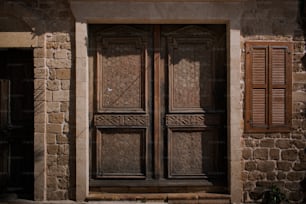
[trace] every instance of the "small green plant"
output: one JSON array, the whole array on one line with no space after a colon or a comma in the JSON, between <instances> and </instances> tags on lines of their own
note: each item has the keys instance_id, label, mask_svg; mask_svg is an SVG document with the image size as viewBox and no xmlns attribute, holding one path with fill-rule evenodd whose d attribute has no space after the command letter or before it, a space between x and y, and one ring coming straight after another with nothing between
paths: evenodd
<instances>
[{"instance_id":1,"label":"small green plant","mask_svg":"<svg viewBox=\"0 0 306 204\"><path fill-rule=\"evenodd\" d=\"M279 188L276 186L272 186L271 188L263 193L263 198L262 203L265 204L279 204L283 201L287 199L286 198L285 194L281 192Z\"/></svg>"}]
</instances>

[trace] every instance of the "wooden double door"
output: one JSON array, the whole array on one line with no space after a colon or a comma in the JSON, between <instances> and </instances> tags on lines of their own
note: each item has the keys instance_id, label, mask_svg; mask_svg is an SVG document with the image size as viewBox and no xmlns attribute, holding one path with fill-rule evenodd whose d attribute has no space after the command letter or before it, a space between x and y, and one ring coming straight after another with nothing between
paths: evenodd
<instances>
[{"instance_id":1,"label":"wooden double door","mask_svg":"<svg viewBox=\"0 0 306 204\"><path fill-rule=\"evenodd\" d=\"M204 188L223 187L227 185L226 98L226 38L225 25L96 25L90 27L90 48L89 52L91 68L90 74L91 82L90 92L91 144L91 178L90 183L91 189L99 188L120 187L124 192L133 189L148 189L148 191L168 191L189 187Z\"/></svg>"}]
</instances>

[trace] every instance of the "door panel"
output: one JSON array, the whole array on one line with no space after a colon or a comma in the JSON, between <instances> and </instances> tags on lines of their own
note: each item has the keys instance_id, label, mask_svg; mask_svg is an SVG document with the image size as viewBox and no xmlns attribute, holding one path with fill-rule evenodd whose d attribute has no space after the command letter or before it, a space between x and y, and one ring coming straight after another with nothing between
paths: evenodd
<instances>
[{"instance_id":1,"label":"door panel","mask_svg":"<svg viewBox=\"0 0 306 204\"><path fill-rule=\"evenodd\" d=\"M116 26L97 33L97 38L96 98L97 96L94 118L94 122L96 138L96 154L96 178L113 178L122 179L135 178L142 179L146 177L147 173L148 160L147 156L148 152L148 142L150 135L149 127L150 123L148 105L149 107L148 92L149 86L148 81L148 77L151 66L149 65L148 56L149 37L148 33L134 28L130 26Z\"/></svg>"},{"instance_id":2,"label":"door panel","mask_svg":"<svg viewBox=\"0 0 306 204\"><path fill-rule=\"evenodd\" d=\"M211 25L112 25L96 26L92 29L93 46L95 50L93 66L95 67L92 79L94 83L93 106L93 137L92 168L95 173L90 184L95 187L122 187L126 186L126 191L130 191L129 186L146 186L151 192L170 191L179 186L207 187L207 183L211 186L226 185L226 75L225 26Z\"/></svg>"},{"instance_id":3,"label":"door panel","mask_svg":"<svg viewBox=\"0 0 306 204\"><path fill-rule=\"evenodd\" d=\"M214 35L212 31L200 26L192 25L165 32L162 30L161 34L164 38L166 46L165 58L168 60L165 68L168 81L168 94L165 94L165 98L168 109L165 107L165 113L167 133L168 161L168 178L183 178L188 179L192 178L207 179L212 179L216 173L220 173L224 174L219 167L225 165L218 159L219 144L222 140L222 128L222 119L225 115L224 107L221 113L217 111L216 103L217 95L222 93L216 93L216 69L224 69L216 64L215 54L218 47L218 35Z\"/></svg>"},{"instance_id":4,"label":"door panel","mask_svg":"<svg viewBox=\"0 0 306 204\"><path fill-rule=\"evenodd\" d=\"M100 144L97 148L97 157L99 158L97 161L97 178L144 178L146 175L146 142L146 134L147 134L145 129L136 128L134 129L97 129L97 144Z\"/></svg>"}]
</instances>

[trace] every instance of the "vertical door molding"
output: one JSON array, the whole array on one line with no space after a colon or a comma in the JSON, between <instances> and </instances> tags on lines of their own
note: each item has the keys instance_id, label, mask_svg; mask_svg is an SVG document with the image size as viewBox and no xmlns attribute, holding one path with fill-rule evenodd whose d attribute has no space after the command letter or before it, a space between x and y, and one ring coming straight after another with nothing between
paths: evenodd
<instances>
[{"instance_id":1,"label":"vertical door molding","mask_svg":"<svg viewBox=\"0 0 306 204\"><path fill-rule=\"evenodd\" d=\"M240 142L242 134L242 128L241 124L243 123L242 110L241 98L240 85L241 74L240 72L241 68L240 61L241 63L240 44L240 29L236 28L239 27L237 20L229 22L227 31L228 35L227 43L228 45L227 51L228 55L228 85L227 83L228 91L228 143L229 171L229 181L230 185L229 187L231 195L231 203L240 203L242 198L242 191L241 168L241 149Z\"/></svg>"},{"instance_id":2,"label":"vertical door molding","mask_svg":"<svg viewBox=\"0 0 306 204\"><path fill-rule=\"evenodd\" d=\"M76 54L76 127L75 125L76 131L76 201L84 201L88 195L89 187L89 121L88 116L89 112L88 107L88 88L89 84L87 52L87 23L81 22L83 21L76 20L75 26Z\"/></svg>"}]
</instances>

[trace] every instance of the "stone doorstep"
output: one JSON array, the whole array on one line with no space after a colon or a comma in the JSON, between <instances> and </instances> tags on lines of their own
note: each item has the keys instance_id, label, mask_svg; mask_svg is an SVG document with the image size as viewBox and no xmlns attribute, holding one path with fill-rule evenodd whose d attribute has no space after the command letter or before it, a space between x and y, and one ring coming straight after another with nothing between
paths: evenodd
<instances>
[{"instance_id":1,"label":"stone doorstep","mask_svg":"<svg viewBox=\"0 0 306 204\"><path fill-rule=\"evenodd\" d=\"M119 194L113 193L97 193L91 192L86 200L91 201L102 201L100 200L109 201L127 201L142 202L146 203L146 202L170 203L189 203L196 204L194 203L213 204L230 204L230 195L225 194L203 193L142 193L144 194L138 193L123 193Z\"/></svg>"},{"instance_id":2,"label":"stone doorstep","mask_svg":"<svg viewBox=\"0 0 306 204\"><path fill-rule=\"evenodd\" d=\"M202 193L148 193L144 194L128 193L124 194L108 193L90 193L89 198L88 196L88 201L80 202L68 200L56 201L33 201L20 199L16 199L7 201L1 201L0 199L0 204L140 204L144 203L149 204L230 204L230 195L224 194Z\"/></svg>"}]
</instances>

